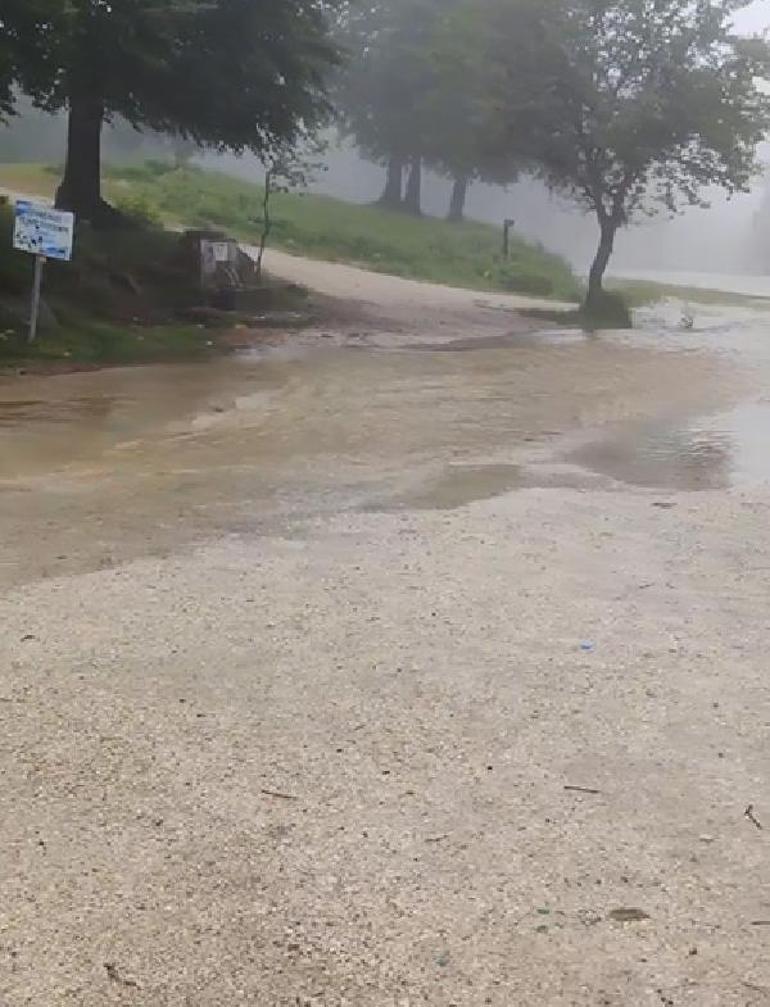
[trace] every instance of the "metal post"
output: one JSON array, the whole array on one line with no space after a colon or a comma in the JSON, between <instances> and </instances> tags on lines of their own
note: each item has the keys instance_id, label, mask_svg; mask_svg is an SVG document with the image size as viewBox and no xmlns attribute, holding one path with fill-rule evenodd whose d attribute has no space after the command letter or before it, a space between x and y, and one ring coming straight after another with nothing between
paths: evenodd
<instances>
[{"instance_id":1,"label":"metal post","mask_svg":"<svg viewBox=\"0 0 770 1007\"><path fill-rule=\"evenodd\" d=\"M44 256L37 255L35 259L34 279L33 286L31 310L29 333L29 342L32 343L36 340L38 324L43 268L46 260Z\"/></svg>"},{"instance_id":2,"label":"metal post","mask_svg":"<svg viewBox=\"0 0 770 1007\"><path fill-rule=\"evenodd\" d=\"M504 259L508 259L510 255L510 231L515 225L515 220L511 219L505 219L503 227L503 248L502 250Z\"/></svg>"}]
</instances>

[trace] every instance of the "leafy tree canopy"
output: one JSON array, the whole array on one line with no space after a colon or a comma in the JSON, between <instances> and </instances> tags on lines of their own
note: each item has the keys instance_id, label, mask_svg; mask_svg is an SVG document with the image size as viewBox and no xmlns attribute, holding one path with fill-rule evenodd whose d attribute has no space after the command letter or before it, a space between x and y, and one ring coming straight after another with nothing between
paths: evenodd
<instances>
[{"instance_id":1,"label":"leafy tree canopy","mask_svg":"<svg viewBox=\"0 0 770 1007\"><path fill-rule=\"evenodd\" d=\"M60 0L4 0L0 10L0 118L13 114L15 103L14 90L21 74L35 64L41 55L39 32L41 27L56 8Z\"/></svg>"},{"instance_id":2,"label":"leafy tree canopy","mask_svg":"<svg viewBox=\"0 0 770 1007\"><path fill-rule=\"evenodd\" d=\"M128 0L46 0L37 22L36 42L15 75L40 106L52 111L67 108L70 116L69 155L60 201L91 217L102 207L98 191L98 140L102 122L117 114L138 128L148 128L189 138L199 144L238 151L248 147L259 153L288 140L328 112L324 75L337 56L328 36L329 3L316 0ZM6 22L20 35L29 30L29 18L22 12L26 0L9 0L20 9L11 11Z\"/></svg>"}]
</instances>

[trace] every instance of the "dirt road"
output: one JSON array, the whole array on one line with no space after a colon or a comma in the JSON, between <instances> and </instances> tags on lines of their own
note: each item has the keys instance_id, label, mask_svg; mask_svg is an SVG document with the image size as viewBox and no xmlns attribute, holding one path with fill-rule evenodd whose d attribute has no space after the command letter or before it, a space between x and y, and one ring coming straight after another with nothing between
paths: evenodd
<instances>
[{"instance_id":1,"label":"dirt road","mask_svg":"<svg viewBox=\"0 0 770 1007\"><path fill-rule=\"evenodd\" d=\"M729 327L702 317L687 337L660 326L632 338L530 333L531 323L478 303L477 295L411 290L376 277L363 287L340 329L221 364L15 380L0 386L0 503L3 528L0 664L0 1001L9 1007L120 1004L153 1007L463 1005L680 1005L734 1007L770 1002L768 841L770 818L766 649L770 543L766 452L753 449L752 432L768 430L761 388L767 375L761 318L746 315ZM345 291L349 272L309 266L330 295Z\"/></svg>"},{"instance_id":2,"label":"dirt road","mask_svg":"<svg viewBox=\"0 0 770 1007\"><path fill-rule=\"evenodd\" d=\"M523 295L477 292L407 279L386 274L374 273L352 266L294 256L269 248L265 254L265 269L287 281L304 285L321 294L350 301L376 306L380 315L387 308L401 312L409 309L445 312L453 309L466 310L485 306L510 311L532 308L544 308L552 310L560 306L551 301Z\"/></svg>"}]
</instances>

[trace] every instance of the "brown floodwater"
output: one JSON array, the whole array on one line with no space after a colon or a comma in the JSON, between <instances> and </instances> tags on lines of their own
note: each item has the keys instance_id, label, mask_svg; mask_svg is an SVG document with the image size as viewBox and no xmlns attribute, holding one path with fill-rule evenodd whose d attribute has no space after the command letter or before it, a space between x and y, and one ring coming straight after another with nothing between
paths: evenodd
<instances>
[{"instance_id":1,"label":"brown floodwater","mask_svg":"<svg viewBox=\"0 0 770 1007\"><path fill-rule=\"evenodd\" d=\"M669 336L655 344L645 328L634 336L589 337L571 332L434 340L430 332L413 346L376 344L318 349L306 338L301 345L202 363L122 369L47 377L25 376L0 380L0 518L3 528L0 585L113 564L135 556L156 555L218 535L268 532L289 535L319 515L349 510L450 509L533 487L610 490L619 483L680 491L717 488L770 476L765 440L770 427L770 406L745 403L758 384L748 379L743 353L714 353L708 338Z\"/></svg>"},{"instance_id":2,"label":"brown floodwater","mask_svg":"<svg viewBox=\"0 0 770 1007\"><path fill-rule=\"evenodd\" d=\"M622 425L590 440L587 444L566 454L571 462L624 483L651 488L691 491L751 486L770 481L770 401L761 400L742 404L732 409L677 419L665 419Z\"/></svg>"}]
</instances>

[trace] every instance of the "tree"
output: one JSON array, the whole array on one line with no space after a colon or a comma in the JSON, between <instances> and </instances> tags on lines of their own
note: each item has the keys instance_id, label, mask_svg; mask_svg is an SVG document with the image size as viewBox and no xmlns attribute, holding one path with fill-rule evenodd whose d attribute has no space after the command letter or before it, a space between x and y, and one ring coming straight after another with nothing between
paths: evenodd
<instances>
[{"instance_id":1,"label":"tree","mask_svg":"<svg viewBox=\"0 0 770 1007\"><path fill-rule=\"evenodd\" d=\"M100 185L101 138L103 123L118 114L135 127L175 135L203 146L240 151L248 147L260 154L288 140L327 113L324 74L337 57L328 37L328 4L315 0L284 0L280 3L256 3L252 0L120 0L50 0L52 8L38 35L42 58L29 60L18 77L40 106L50 111L67 108L69 123L66 168L56 202L97 223L109 222L115 213L102 201Z\"/></svg>"},{"instance_id":2,"label":"tree","mask_svg":"<svg viewBox=\"0 0 770 1007\"><path fill-rule=\"evenodd\" d=\"M15 74L15 54L10 37L6 32L4 22L0 19L0 122L12 111L13 103L13 85Z\"/></svg>"},{"instance_id":3,"label":"tree","mask_svg":"<svg viewBox=\"0 0 770 1007\"><path fill-rule=\"evenodd\" d=\"M347 11L342 41L353 57L344 70L338 95L345 131L352 135L365 157L386 165L386 184L379 204L420 214L423 169L425 165L451 178L454 182L449 217L454 220L462 220L468 187L474 178L505 185L516 177L516 168L508 155L485 154L481 137L482 119L479 109L480 68L470 54L479 52L474 21L458 0L390 0Z\"/></svg>"},{"instance_id":4,"label":"tree","mask_svg":"<svg viewBox=\"0 0 770 1007\"><path fill-rule=\"evenodd\" d=\"M770 177L765 176L764 189L760 206L754 215L745 260L752 270L766 273L770 273Z\"/></svg>"},{"instance_id":5,"label":"tree","mask_svg":"<svg viewBox=\"0 0 770 1007\"><path fill-rule=\"evenodd\" d=\"M443 0L388 0L348 11L339 37L350 58L338 82L336 97L342 131L353 137L360 151L372 161L386 165L388 179L379 203L387 207L420 214L422 169L429 129L429 97L435 85L435 68L430 57L430 44ZM409 169L405 195L403 189L404 173Z\"/></svg>"},{"instance_id":6,"label":"tree","mask_svg":"<svg viewBox=\"0 0 770 1007\"><path fill-rule=\"evenodd\" d=\"M756 148L770 124L769 100L756 81L768 68L768 48L761 40L736 38L731 26L732 14L749 0L552 0L547 6L536 0L487 0L474 7L486 24L485 56L488 121L494 144L503 151L524 141L546 182L595 213L599 227L599 245L590 273L585 307L598 310L605 302L602 283L618 231L640 214L652 214L663 208L674 214L682 205L704 205L704 188L716 185L731 193L746 191L757 168Z\"/></svg>"},{"instance_id":7,"label":"tree","mask_svg":"<svg viewBox=\"0 0 770 1007\"><path fill-rule=\"evenodd\" d=\"M428 126L426 141L427 161L435 171L453 180L447 220L454 222L463 221L466 198L471 184L475 179L497 185L506 185L516 180L521 166L521 159L514 146L494 151L488 146L484 119L485 75L483 67L483 36L479 33L474 11L452 3L437 22L430 46L430 55L434 69L433 89L427 98Z\"/></svg>"},{"instance_id":8,"label":"tree","mask_svg":"<svg viewBox=\"0 0 770 1007\"><path fill-rule=\"evenodd\" d=\"M41 33L48 17L60 0L4 0L0 12L0 121L15 112L15 88L24 69L36 63L41 54Z\"/></svg>"},{"instance_id":9,"label":"tree","mask_svg":"<svg viewBox=\"0 0 770 1007\"><path fill-rule=\"evenodd\" d=\"M293 144L274 149L264 160L264 172L262 207L262 218L255 222L261 225L260 241L255 266L256 275L258 280L262 278L264 257L274 224L272 213L272 197L278 193L286 193L296 189L307 189L318 173L326 169L322 159L327 149L326 142L311 135L306 135Z\"/></svg>"}]
</instances>

